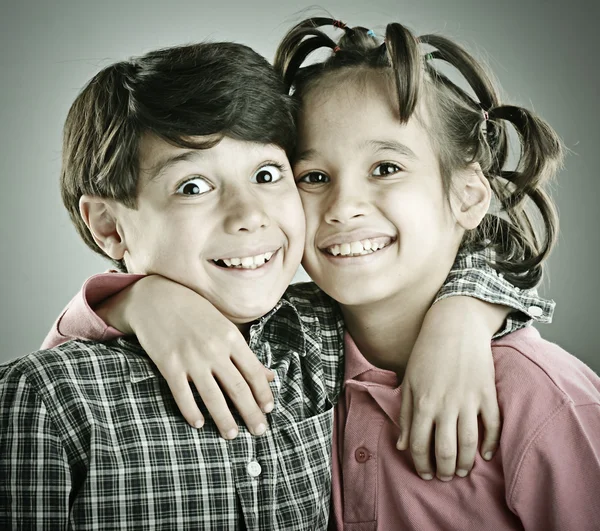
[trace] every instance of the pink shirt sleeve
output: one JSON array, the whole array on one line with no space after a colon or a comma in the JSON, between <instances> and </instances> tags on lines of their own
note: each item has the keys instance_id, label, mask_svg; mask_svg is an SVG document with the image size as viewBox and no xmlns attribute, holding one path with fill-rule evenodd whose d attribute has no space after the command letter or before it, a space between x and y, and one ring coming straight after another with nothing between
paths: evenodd
<instances>
[{"instance_id":1,"label":"pink shirt sleeve","mask_svg":"<svg viewBox=\"0 0 600 531\"><path fill-rule=\"evenodd\" d=\"M85 282L81 290L70 302L56 321L43 342L41 348L45 349L52 348L74 338L79 338L103 341L113 339L123 335L120 331L108 325L95 313L94 308L104 300L128 287L144 276L138 275L111 272L94 275Z\"/></svg>"},{"instance_id":2,"label":"pink shirt sleeve","mask_svg":"<svg viewBox=\"0 0 600 531\"><path fill-rule=\"evenodd\" d=\"M512 509L519 517L527 531L571 530L585 530L598 529L600 525L600 504L598 498L600 491L600 407L599 403L577 404L566 402L549 415L544 425L529 444L526 452L522 455L517 473L513 479L508 501ZM539 478L544 478L544 483L540 482Z\"/></svg>"}]
</instances>

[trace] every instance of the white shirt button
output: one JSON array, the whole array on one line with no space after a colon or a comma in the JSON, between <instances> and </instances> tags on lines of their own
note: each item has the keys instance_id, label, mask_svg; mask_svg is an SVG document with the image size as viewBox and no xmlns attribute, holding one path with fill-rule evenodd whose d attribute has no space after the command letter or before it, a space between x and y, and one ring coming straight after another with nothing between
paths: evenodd
<instances>
[{"instance_id":1,"label":"white shirt button","mask_svg":"<svg viewBox=\"0 0 600 531\"><path fill-rule=\"evenodd\" d=\"M261 473L262 470L260 464L256 461L250 461L247 466L247 470L248 474L252 477L258 477Z\"/></svg>"},{"instance_id":2,"label":"white shirt button","mask_svg":"<svg viewBox=\"0 0 600 531\"><path fill-rule=\"evenodd\" d=\"M537 317L541 316L543 313L543 309L537 306L530 306L527 310L528 314L533 317Z\"/></svg>"}]
</instances>

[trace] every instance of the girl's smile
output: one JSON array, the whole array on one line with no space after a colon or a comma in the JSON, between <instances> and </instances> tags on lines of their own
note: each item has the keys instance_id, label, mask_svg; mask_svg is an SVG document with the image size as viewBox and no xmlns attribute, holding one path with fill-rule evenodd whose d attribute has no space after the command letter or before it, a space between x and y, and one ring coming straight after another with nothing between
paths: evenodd
<instances>
[{"instance_id":1,"label":"girl's smile","mask_svg":"<svg viewBox=\"0 0 600 531\"><path fill-rule=\"evenodd\" d=\"M349 257L364 256L372 254L388 247L396 240L395 236L384 235L374 231L364 230L348 233L339 233L326 238L318 246L321 251L332 256L342 258Z\"/></svg>"}]
</instances>

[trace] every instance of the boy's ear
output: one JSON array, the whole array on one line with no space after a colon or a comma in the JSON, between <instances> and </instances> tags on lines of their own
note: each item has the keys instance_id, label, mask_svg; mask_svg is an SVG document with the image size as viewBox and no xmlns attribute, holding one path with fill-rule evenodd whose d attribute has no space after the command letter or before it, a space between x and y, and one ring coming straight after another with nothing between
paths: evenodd
<instances>
[{"instance_id":1,"label":"boy's ear","mask_svg":"<svg viewBox=\"0 0 600 531\"><path fill-rule=\"evenodd\" d=\"M488 179L484 176L479 163L472 163L455 178L453 184L454 191L452 201L452 209L457 221L463 229L470 230L477 227L489 209L492 195L491 187Z\"/></svg>"},{"instance_id":2,"label":"boy's ear","mask_svg":"<svg viewBox=\"0 0 600 531\"><path fill-rule=\"evenodd\" d=\"M108 256L114 260L122 260L127 249L126 243L110 200L88 195L84 195L80 198L79 205L80 214L84 222L90 231L96 243Z\"/></svg>"}]
</instances>

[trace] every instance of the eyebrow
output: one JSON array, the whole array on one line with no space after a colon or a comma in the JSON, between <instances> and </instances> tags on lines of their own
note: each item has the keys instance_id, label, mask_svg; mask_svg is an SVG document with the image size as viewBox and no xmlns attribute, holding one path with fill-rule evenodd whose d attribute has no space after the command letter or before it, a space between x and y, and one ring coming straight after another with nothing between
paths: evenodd
<instances>
[{"instance_id":1,"label":"eyebrow","mask_svg":"<svg viewBox=\"0 0 600 531\"><path fill-rule=\"evenodd\" d=\"M294 157L293 162L296 163L303 161L310 160L314 159L318 157L319 153L316 149L308 149L298 154Z\"/></svg>"},{"instance_id":2,"label":"eyebrow","mask_svg":"<svg viewBox=\"0 0 600 531\"><path fill-rule=\"evenodd\" d=\"M415 161L417 158L416 154L406 145L394 140L369 140L364 142L362 146L374 148L375 152L392 151L407 157Z\"/></svg>"},{"instance_id":3,"label":"eyebrow","mask_svg":"<svg viewBox=\"0 0 600 531\"><path fill-rule=\"evenodd\" d=\"M359 145L359 149L368 148L374 149L376 153L387 151L393 151L416 161L417 157L416 154L406 145L394 140L367 140ZM312 160L319 157L320 153L317 149L312 148L304 151L294 157L294 164L303 161Z\"/></svg>"},{"instance_id":4,"label":"eyebrow","mask_svg":"<svg viewBox=\"0 0 600 531\"><path fill-rule=\"evenodd\" d=\"M178 154L166 157L155 164L146 170L149 175L149 181L154 181L159 179L172 167L182 162L191 162L202 158L202 152L197 150L188 150Z\"/></svg>"}]
</instances>

